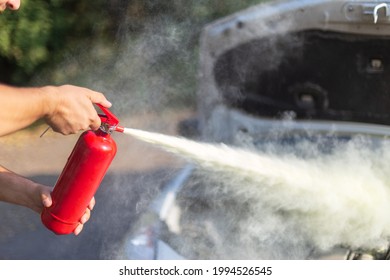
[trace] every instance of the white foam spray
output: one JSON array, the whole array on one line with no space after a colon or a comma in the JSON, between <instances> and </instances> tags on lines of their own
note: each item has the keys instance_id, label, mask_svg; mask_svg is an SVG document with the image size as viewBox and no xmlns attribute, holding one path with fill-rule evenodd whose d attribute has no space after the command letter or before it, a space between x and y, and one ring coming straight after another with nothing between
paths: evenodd
<instances>
[{"instance_id":1,"label":"white foam spray","mask_svg":"<svg viewBox=\"0 0 390 280\"><path fill-rule=\"evenodd\" d=\"M301 157L293 153L277 153L249 150L218 144L201 143L182 138L126 128L124 133L145 141L193 161L203 167L214 180L224 181L223 187L210 186L210 192L223 192L238 196L241 202L251 202L250 211L257 214L247 221L245 231L257 236L259 240L272 236L272 230L279 230L275 225L269 227L267 232L266 223L259 223L258 227L254 221L260 217L267 220L264 216L274 213L283 213L283 217L287 219L287 223L294 223L299 229L302 238L323 251L339 245L355 248L367 248L372 249L387 246L390 235L390 145L385 141L376 143L375 149L361 137L342 144L329 153L312 152L310 157ZM306 143L306 149L318 149L317 145ZM296 238L289 235L287 238ZM283 222L279 219L274 221Z\"/></svg>"}]
</instances>

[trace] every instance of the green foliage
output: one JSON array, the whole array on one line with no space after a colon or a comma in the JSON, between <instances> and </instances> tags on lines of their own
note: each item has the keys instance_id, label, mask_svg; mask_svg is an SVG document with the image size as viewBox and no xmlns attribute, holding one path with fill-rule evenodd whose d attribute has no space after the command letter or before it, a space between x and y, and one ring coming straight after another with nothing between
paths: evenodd
<instances>
[{"instance_id":1,"label":"green foliage","mask_svg":"<svg viewBox=\"0 0 390 280\"><path fill-rule=\"evenodd\" d=\"M35 65L43 60L47 52L43 44L48 35L48 16L44 9L39 8L43 3L38 1L37 6L31 6L34 11L29 11L25 9L20 12L23 16L20 21L14 14L6 13L0 17L0 26L3 26L0 30L0 54L10 61L15 63L19 68L24 68L27 73L33 69ZM37 25L35 19L39 20Z\"/></svg>"},{"instance_id":2,"label":"green foliage","mask_svg":"<svg viewBox=\"0 0 390 280\"><path fill-rule=\"evenodd\" d=\"M94 5L89 5L87 0L82 1L70 0L23 0L20 10L16 12L7 10L0 17L0 52L1 62L7 65L6 72L3 68L0 74L5 74L0 77L3 82L9 82L17 84L23 84L38 70L59 60L64 49L81 40L101 33L106 34L105 29L108 25L108 20L103 20L108 17L101 16L104 9L99 9L107 1L93 1L98 4L94 10Z\"/></svg>"},{"instance_id":3,"label":"green foliage","mask_svg":"<svg viewBox=\"0 0 390 280\"><path fill-rule=\"evenodd\" d=\"M15 64L15 68L22 69L25 74L32 74L35 68L40 64L48 59L48 52L47 43L50 39L52 22L47 3L41 0L33 1L34 5L28 5L31 0L24 0L24 7L18 14L7 12L0 17L0 26L5 27L0 29L0 55L6 58Z\"/></svg>"},{"instance_id":4,"label":"green foliage","mask_svg":"<svg viewBox=\"0 0 390 280\"><path fill-rule=\"evenodd\" d=\"M110 91L117 94L122 91L131 92L133 96L125 98L137 105L136 99L148 106L163 107L167 104L182 106L188 106L195 103L196 79L199 34L205 24L239 10L264 1L260 0L133 0L22 0L21 10L17 11L7 11L0 15L0 81L20 85L39 83L40 78L51 84L72 83L94 88L105 92Z\"/></svg>"}]
</instances>

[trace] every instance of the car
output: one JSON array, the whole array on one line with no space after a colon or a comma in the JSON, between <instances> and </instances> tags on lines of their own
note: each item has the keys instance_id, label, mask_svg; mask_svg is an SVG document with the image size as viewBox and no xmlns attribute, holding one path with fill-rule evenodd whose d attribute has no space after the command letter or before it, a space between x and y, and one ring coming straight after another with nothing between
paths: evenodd
<instances>
[{"instance_id":1,"label":"car","mask_svg":"<svg viewBox=\"0 0 390 280\"><path fill-rule=\"evenodd\" d=\"M252 177L235 174L250 167L254 163L244 158L232 169L213 172L213 168L200 168L196 161L190 160L169 182L161 187L161 193L124 238L121 257L131 259L390 259L386 222L382 216L387 210L386 155L390 132L390 51L390 1L376 1L290 0L286 1L273 1L256 5L206 25L201 35L197 110L197 117L179 124L180 131L195 142L207 143L226 151L249 151L267 158L267 164L257 167L271 170L276 177L265 181L271 188L254 191L255 183L248 184ZM351 178L358 185L368 178L372 178L373 189L363 185L357 190L343 189ZM318 189L283 187L281 181L305 183L305 178ZM321 184L328 179L335 184ZM371 201L371 195L377 197Z\"/></svg>"}]
</instances>

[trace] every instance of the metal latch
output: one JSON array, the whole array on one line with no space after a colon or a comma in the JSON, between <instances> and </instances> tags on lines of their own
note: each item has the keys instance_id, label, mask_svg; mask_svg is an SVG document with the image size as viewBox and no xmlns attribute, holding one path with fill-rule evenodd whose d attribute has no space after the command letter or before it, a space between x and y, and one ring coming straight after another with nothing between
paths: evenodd
<instances>
[{"instance_id":1,"label":"metal latch","mask_svg":"<svg viewBox=\"0 0 390 280\"><path fill-rule=\"evenodd\" d=\"M390 23L390 1L372 2L349 2L346 6L345 12L346 18L352 21L360 21L371 22L375 24L379 22L386 23Z\"/></svg>"},{"instance_id":2,"label":"metal latch","mask_svg":"<svg viewBox=\"0 0 390 280\"><path fill-rule=\"evenodd\" d=\"M362 9L363 7L363 14L366 15L371 16L374 23L376 24L380 15L383 16L389 20L390 16L390 8L388 3L383 3L385 2L381 3L377 3L363 4ZM384 12L381 11L385 10L384 11Z\"/></svg>"}]
</instances>

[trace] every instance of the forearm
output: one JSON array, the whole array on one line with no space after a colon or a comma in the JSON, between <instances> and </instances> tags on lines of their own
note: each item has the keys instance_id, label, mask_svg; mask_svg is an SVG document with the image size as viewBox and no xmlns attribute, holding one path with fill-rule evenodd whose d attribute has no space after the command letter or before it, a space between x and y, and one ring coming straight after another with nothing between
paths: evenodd
<instances>
[{"instance_id":1,"label":"forearm","mask_svg":"<svg viewBox=\"0 0 390 280\"><path fill-rule=\"evenodd\" d=\"M0 165L0 201L6 202L27 207L40 214L44 207L50 207L52 204L51 194L52 188L47 186L36 183L28 179L14 173L8 170ZM77 236L82 230L84 225L89 219L96 200L93 197L84 215L80 219L80 223L73 232Z\"/></svg>"},{"instance_id":2,"label":"forearm","mask_svg":"<svg viewBox=\"0 0 390 280\"><path fill-rule=\"evenodd\" d=\"M0 97L3 104L0 114L0 119L3 123L0 127L0 136L11 133L28 126L42 117L51 127L55 131L64 134L78 133L81 130L91 129L95 130L99 128L101 121L93 105L96 103L108 108L111 104L102 93L85 88L71 85L55 86L47 86L38 88L18 88L0 84Z\"/></svg>"},{"instance_id":3,"label":"forearm","mask_svg":"<svg viewBox=\"0 0 390 280\"><path fill-rule=\"evenodd\" d=\"M17 88L0 84L0 98L3 105L0 111L0 120L2 120L2 124L0 127L0 136L8 134L24 128L30 125L39 119L44 117L49 114L52 109L50 102L51 96L46 92L48 88Z\"/></svg>"},{"instance_id":4,"label":"forearm","mask_svg":"<svg viewBox=\"0 0 390 280\"><path fill-rule=\"evenodd\" d=\"M1 166L0 167L0 201L2 201L27 207L39 213L42 209L43 205L42 206L41 189L44 187L30 180L12 172Z\"/></svg>"}]
</instances>

